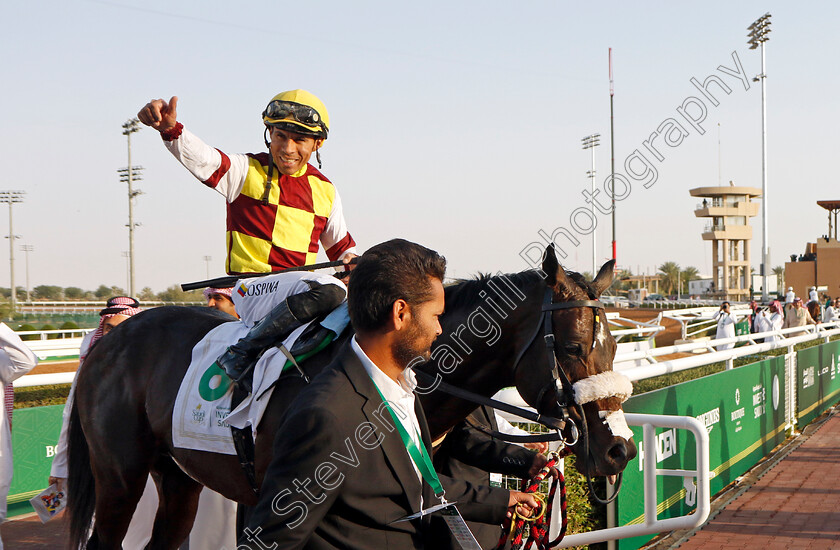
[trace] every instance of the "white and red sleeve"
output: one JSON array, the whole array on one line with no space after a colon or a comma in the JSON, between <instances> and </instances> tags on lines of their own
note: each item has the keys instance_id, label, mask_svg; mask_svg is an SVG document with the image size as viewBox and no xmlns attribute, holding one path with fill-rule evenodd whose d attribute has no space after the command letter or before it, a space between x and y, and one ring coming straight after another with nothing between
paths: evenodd
<instances>
[{"instance_id":1,"label":"white and red sleeve","mask_svg":"<svg viewBox=\"0 0 840 550\"><path fill-rule=\"evenodd\" d=\"M164 140L165 145L178 161L203 183L226 197L227 201L231 202L237 198L241 191L248 171L248 155L240 154L228 155L219 150L209 146L196 136L184 128L178 137L170 141Z\"/></svg>"},{"instance_id":2,"label":"white and red sleeve","mask_svg":"<svg viewBox=\"0 0 840 550\"><path fill-rule=\"evenodd\" d=\"M337 261L343 259L348 253L357 254L355 246L357 245L348 231L346 222L343 213L341 200L337 189L336 188L331 212L320 236L320 241L328 257L332 261Z\"/></svg>"}]
</instances>

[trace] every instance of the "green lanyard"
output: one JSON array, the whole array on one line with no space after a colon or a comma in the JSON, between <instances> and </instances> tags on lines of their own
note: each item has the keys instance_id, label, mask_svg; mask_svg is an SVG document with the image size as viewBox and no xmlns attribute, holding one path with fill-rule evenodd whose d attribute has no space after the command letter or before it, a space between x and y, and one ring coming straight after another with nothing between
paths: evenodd
<instances>
[{"instance_id":1,"label":"green lanyard","mask_svg":"<svg viewBox=\"0 0 840 550\"><path fill-rule=\"evenodd\" d=\"M404 445L412 460L424 479L434 491L436 497L442 498L444 494L444 490L435 471L430 458L426 449L418 432L418 439L420 442L420 448L416 445L391 407L389 403L384 397L375 382L371 379L374 386L389 412L399 433Z\"/></svg>"}]
</instances>

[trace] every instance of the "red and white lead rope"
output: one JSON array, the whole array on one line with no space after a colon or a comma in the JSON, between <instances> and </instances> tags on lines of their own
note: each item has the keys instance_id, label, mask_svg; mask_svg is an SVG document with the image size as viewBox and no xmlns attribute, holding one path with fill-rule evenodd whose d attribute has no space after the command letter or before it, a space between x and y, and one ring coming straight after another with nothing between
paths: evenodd
<instances>
[{"instance_id":1,"label":"red and white lead rope","mask_svg":"<svg viewBox=\"0 0 840 550\"><path fill-rule=\"evenodd\" d=\"M553 480L547 499L539 498L540 506L529 519L515 512L513 517L508 519L503 526L503 531L496 549L502 549L510 537L512 550L528 549L535 543L538 550L546 550L558 544L565 535L568 523L565 479L562 472L558 470L558 478ZM547 463L533 479L529 481L523 480L523 492L530 493L536 493L541 482L549 475L551 468L557 466L564 457L571 454L571 449L567 447L561 451L549 453ZM549 540L551 514L555 495L559 486L561 491L561 515L562 525L557 538L553 541ZM523 540L526 523L530 523L528 538L523 547Z\"/></svg>"}]
</instances>

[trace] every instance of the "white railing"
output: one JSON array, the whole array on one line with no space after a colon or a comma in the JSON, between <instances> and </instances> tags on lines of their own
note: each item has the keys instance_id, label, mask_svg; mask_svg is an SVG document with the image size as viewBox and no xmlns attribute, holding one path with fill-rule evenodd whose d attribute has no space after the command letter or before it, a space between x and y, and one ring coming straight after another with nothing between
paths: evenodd
<instances>
[{"instance_id":1,"label":"white railing","mask_svg":"<svg viewBox=\"0 0 840 550\"><path fill-rule=\"evenodd\" d=\"M44 341L48 340L49 335L60 335L58 340L72 338L76 336L82 337L93 329L89 328L78 328L76 329L62 329L33 331L16 331L16 334L21 337L26 336L38 336L38 340ZM30 344L34 340L30 340L26 342ZM68 334L72 336L64 336Z\"/></svg>"},{"instance_id":2,"label":"white railing","mask_svg":"<svg viewBox=\"0 0 840 550\"><path fill-rule=\"evenodd\" d=\"M103 301L24 301L17 304L17 311L21 313L97 313L103 309L104 305ZM141 301L141 309L147 309L167 305L190 306L194 306L207 305L203 302L175 302L153 301Z\"/></svg>"},{"instance_id":3,"label":"white railing","mask_svg":"<svg viewBox=\"0 0 840 550\"><path fill-rule=\"evenodd\" d=\"M607 315L611 333L617 342L621 342L624 337L635 336L644 336L648 341L652 341L658 333L664 330L664 327L655 321L649 322L625 318L618 312L608 312Z\"/></svg>"},{"instance_id":4,"label":"white railing","mask_svg":"<svg viewBox=\"0 0 840 550\"><path fill-rule=\"evenodd\" d=\"M711 493L710 488L710 447L708 433L704 425L694 418L679 416L624 413L628 424L643 427L643 448L649 450L646 455L650 460L645 459L643 464L644 510L644 523L640 524L614 527L564 537L558 548L586 545L600 542L663 532L678 529L691 529L699 526L706 521L710 512ZM657 469L655 432L656 428L686 429L692 432L695 440L696 470ZM696 501L697 507L693 513L673 518L658 520L657 507L657 476L677 476L687 478L694 478L696 486ZM506 388L493 397L510 404L533 411L514 388ZM551 538L556 537L558 527L561 523L559 494L556 494L551 519ZM512 423L528 423L525 419L499 410L500 415ZM643 460L640 455L637 460Z\"/></svg>"},{"instance_id":5,"label":"white railing","mask_svg":"<svg viewBox=\"0 0 840 550\"><path fill-rule=\"evenodd\" d=\"M16 379L13 383L14 388L31 387L64 384L72 384L77 372L70 372L46 374L26 375Z\"/></svg>"},{"instance_id":6,"label":"white railing","mask_svg":"<svg viewBox=\"0 0 840 550\"><path fill-rule=\"evenodd\" d=\"M670 311L664 311L660 313L656 320L661 323L662 318L666 318L678 321L681 325L681 338L686 339L705 331L714 326L716 322L713 318L716 313L720 310L720 301L716 300L709 305L717 307L702 306ZM730 302L732 309L731 314L736 318L741 319L752 314L752 312L747 305L733 304ZM689 331L690 324L693 330Z\"/></svg>"},{"instance_id":7,"label":"white railing","mask_svg":"<svg viewBox=\"0 0 840 550\"><path fill-rule=\"evenodd\" d=\"M644 487L644 523L614 527L583 533L567 535L557 547L561 548L586 545L613 540L658 533L680 529L693 529L703 524L708 518L711 507L709 441L708 433L704 425L694 418L681 416L657 415L626 413L627 424L635 426L642 426L644 448L648 454L643 463ZM655 429L660 427L690 430L693 434L695 441L696 470L657 469ZM691 513L673 518L659 519L657 511L657 476L675 476L695 479L697 508Z\"/></svg>"},{"instance_id":8,"label":"white railing","mask_svg":"<svg viewBox=\"0 0 840 550\"><path fill-rule=\"evenodd\" d=\"M41 361L55 358L66 357L75 357L79 355L80 348L83 338L77 337L75 338L67 338L47 340L29 340L24 342L35 354Z\"/></svg>"},{"instance_id":9,"label":"white railing","mask_svg":"<svg viewBox=\"0 0 840 550\"><path fill-rule=\"evenodd\" d=\"M620 367L616 369L633 381L637 381L719 362L727 362L727 368L733 368L734 359L748 355L752 355L776 349L787 348L790 354L796 344L822 338L827 342L832 336L840 334L840 321L802 327L798 327L721 339L676 345L649 350L637 351L616 356L615 362L632 362L641 359L649 361L650 365ZM697 352L706 352L687 357L657 362L656 357L668 354ZM716 346L745 342L749 345L724 350L715 350ZM768 337L777 337L777 341L757 343L757 340ZM804 332L808 333L794 336L789 335Z\"/></svg>"}]
</instances>

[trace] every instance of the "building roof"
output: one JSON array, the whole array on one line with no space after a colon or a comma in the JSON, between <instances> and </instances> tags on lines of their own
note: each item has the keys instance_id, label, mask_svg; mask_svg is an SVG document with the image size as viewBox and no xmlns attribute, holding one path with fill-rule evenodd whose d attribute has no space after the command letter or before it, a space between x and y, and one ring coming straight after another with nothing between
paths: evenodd
<instances>
[{"instance_id":1,"label":"building roof","mask_svg":"<svg viewBox=\"0 0 840 550\"><path fill-rule=\"evenodd\" d=\"M824 200L822 201L817 201L817 204L823 208L830 211L840 209L840 200Z\"/></svg>"},{"instance_id":2,"label":"building roof","mask_svg":"<svg viewBox=\"0 0 840 550\"><path fill-rule=\"evenodd\" d=\"M712 187L702 187L691 189L690 192L691 196L704 197L717 197L729 195L748 195L751 197L759 197L763 195L760 189L751 187L735 186L714 186Z\"/></svg>"}]
</instances>

